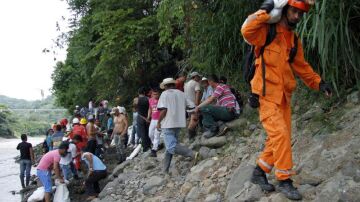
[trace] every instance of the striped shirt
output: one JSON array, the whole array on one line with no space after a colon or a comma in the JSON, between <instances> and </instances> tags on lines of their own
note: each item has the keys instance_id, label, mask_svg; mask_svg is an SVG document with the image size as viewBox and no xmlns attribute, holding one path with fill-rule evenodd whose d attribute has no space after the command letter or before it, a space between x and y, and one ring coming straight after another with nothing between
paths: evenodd
<instances>
[{"instance_id":1,"label":"striped shirt","mask_svg":"<svg viewBox=\"0 0 360 202\"><path fill-rule=\"evenodd\" d=\"M217 98L217 105L229 108L236 108L236 99L234 95L232 94L230 89L229 86L228 86L224 84L218 84L213 94L213 96Z\"/></svg>"}]
</instances>

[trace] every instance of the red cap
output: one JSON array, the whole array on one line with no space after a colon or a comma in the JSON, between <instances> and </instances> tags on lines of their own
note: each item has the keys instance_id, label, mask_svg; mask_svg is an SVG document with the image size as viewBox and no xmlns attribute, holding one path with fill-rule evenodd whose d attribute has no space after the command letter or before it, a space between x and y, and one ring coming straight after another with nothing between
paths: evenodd
<instances>
[{"instance_id":1,"label":"red cap","mask_svg":"<svg viewBox=\"0 0 360 202\"><path fill-rule=\"evenodd\" d=\"M65 118L60 121L60 125L65 126L68 124L68 120Z\"/></svg>"},{"instance_id":2,"label":"red cap","mask_svg":"<svg viewBox=\"0 0 360 202\"><path fill-rule=\"evenodd\" d=\"M302 0L288 0L288 5L299 9L305 12L308 12L310 8L310 5L306 3Z\"/></svg>"}]
</instances>

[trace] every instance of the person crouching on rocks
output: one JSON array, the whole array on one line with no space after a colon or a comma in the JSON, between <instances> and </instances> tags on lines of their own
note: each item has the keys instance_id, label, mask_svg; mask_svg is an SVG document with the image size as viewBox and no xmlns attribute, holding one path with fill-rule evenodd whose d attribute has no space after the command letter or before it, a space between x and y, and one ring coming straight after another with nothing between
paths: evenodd
<instances>
[{"instance_id":1,"label":"person crouching on rocks","mask_svg":"<svg viewBox=\"0 0 360 202\"><path fill-rule=\"evenodd\" d=\"M51 197L52 187L51 171L53 167L53 169L55 173L56 178L59 179L60 183L64 183L64 179L61 177L60 172L60 168L59 163L62 155L64 158L67 154L68 146L68 144L65 144L61 143L58 149L54 150L51 151L45 154L41 159L38 166L37 167L37 175L39 178L45 190L45 202L50 202Z\"/></svg>"},{"instance_id":2,"label":"person crouching on rocks","mask_svg":"<svg viewBox=\"0 0 360 202\"><path fill-rule=\"evenodd\" d=\"M84 183L85 185L86 193L89 197L87 198L88 202L97 197L101 190L100 191L99 181L107 177L107 169L104 163L95 155L85 149L81 151L81 158L86 164L88 169L88 173L87 178L86 178Z\"/></svg>"},{"instance_id":3,"label":"person crouching on rocks","mask_svg":"<svg viewBox=\"0 0 360 202\"><path fill-rule=\"evenodd\" d=\"M165 90L161 95L158 104L158 110L160 110L160 116L157 125L157 129L161 131L164 135L164 139L166 150L164 162L164 172L168 174L173 154L176 154L192 158L193 161L194 166L199 159L199 152L194 152L190 149L178 143L178 138L181 128L186 128L186 119L185 115L186 107L191 108L195 107L194 103L192 103L185 98L185 94L181 91L176 89L175 80L171 78L166 78L160 85L160 87Z\"/></svg>"}]
</instances>

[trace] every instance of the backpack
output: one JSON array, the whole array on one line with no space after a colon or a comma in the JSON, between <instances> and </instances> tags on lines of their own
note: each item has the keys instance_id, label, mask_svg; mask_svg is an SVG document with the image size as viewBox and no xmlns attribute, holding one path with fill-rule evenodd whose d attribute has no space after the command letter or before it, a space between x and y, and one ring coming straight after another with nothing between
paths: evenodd
<instances>
[{"instance_id":1,"label":"backpack","mask_svg":"<svg viewBox=\"0 0 360 202\"><path fill-rule=\"evenodd\" d=\"M235 96L237 102L241 110L243 107L243 101L241 93L236 89L231 87L230 89L231 93Z\"/></svg>"},{"instance_id":2,"label":"backpack","mask_svg":"<svg viewBox=\"0 0 360 202\"><path fill-rule=\"evenodd\" d=\"M249 44L247 55L246 53L245 62L245 63L243 67L244 77L245 82L251 87L250 83L253 78L254 77L256 68L255 63L256 56L255 53L255 47L254 45L250 46ZM277 33L276 30L276 24L270 24L269 31L268 31L265 44L261 47L260 52L261 61L262 65L262 70L263 90L262 95L265 96L266 92L265 77L266 73L265 62L263 56L264 51L266 46L267 46L272 43L275 38ZM294 34L294 47L291 48L289 55L289 63L292 64L297 53L298 43L298 38L296 34Z\"/></svg>"}]
</instances>

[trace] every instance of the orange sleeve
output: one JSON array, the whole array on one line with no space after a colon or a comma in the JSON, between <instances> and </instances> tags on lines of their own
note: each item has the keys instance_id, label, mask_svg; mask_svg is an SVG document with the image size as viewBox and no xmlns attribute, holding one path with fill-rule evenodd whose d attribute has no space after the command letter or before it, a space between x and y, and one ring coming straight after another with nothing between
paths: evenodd
<instances>
[{"instance_id":1,"label":"orange sleeve","mask_svg":"<svg viewBox=\"0 0 360 202\"><path fill-rule=\"evenodd\" d=\"M292 65L293 70L295 73L297 75L302 79L307 86L315 90L319 90L319 86L321 79L321 78L313 69L304 58L304 54L302 44L300 38L298 41L298 48L296 57L294 58L294 62Z\"/></svg>"},{"instance_id":2,"label":"orange sleeve","mask_svg":"<svg viewBox=\"0 0 360 202\"><path fill-rule=\"evenodd\" d=\"M249 16L248 17L244 23L241 29L241 32L245 40L252 45L259 46L263 46L265 43L268 30L268 25L267 21L271 18L270 17L264 10L260 10L255 13Z\"/></svg>"}]
</instances>

